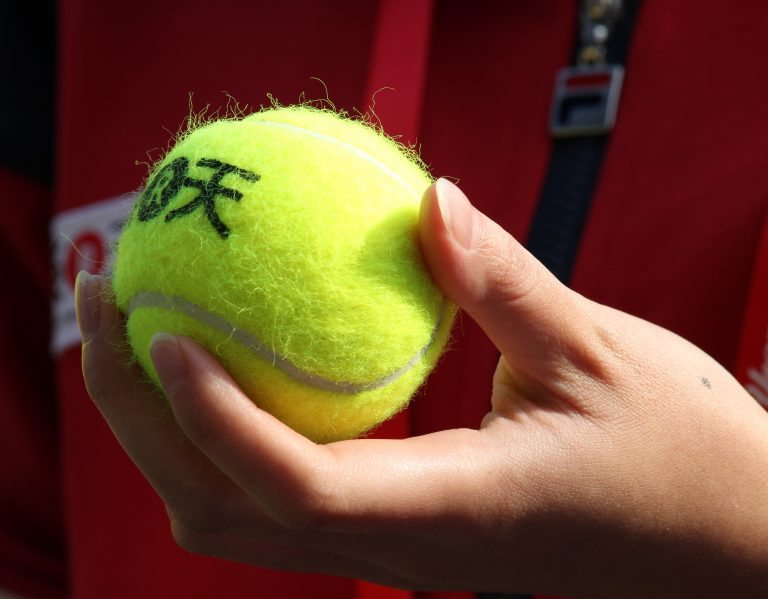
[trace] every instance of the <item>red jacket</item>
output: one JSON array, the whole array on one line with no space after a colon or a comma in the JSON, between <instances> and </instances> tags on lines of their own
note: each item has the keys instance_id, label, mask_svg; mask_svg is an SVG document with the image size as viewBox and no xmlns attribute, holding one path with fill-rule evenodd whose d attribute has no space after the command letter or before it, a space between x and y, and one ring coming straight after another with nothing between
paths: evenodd
<instances>
[{"instance_id":1,"label":"red jacket","mask_svg":"<svg viewBox=\"0 0 768 599\"><path fill-rule=\"evenodd\" d=\"M269 104L268 93L284 103L327 97L339 108L366 110L373 98L385 129L418 143L435 176L454 177L476 206L524 241L535 208L551 149L546 125L556 71L570 62L578 3L562 1L471 3L458 0L412 1L408 0L258 3L136 2L129 4L71 0L60 5L57 170L53 207L60 220L83 214L77 210L136 189L191 109L214 111L234 98L242 107ZM721 3L689 0L645 0L639 12L619 111L570 285L588 297L655 322L687 338L735 370L754 266L768 201L768 65L764 39L768 8L761 0L746 0L725 15ZM113 597L324 597L335 599L396 596L356 581L267 571L186 554L173 543L162 504L123 452L87 397L81 379L78 346L57 343L55 383L41 348L45 340L46 250L40 223L46 216L44 189L6 171L0 171L0 188L22 199L2 213L3 238L11 247L19 293L3 300L14 322L4 322L2 373L5 446L0 493L21 510L0 521L0 584L34 596ZM489 405L491 377L498 354L476 325L465 316L456 331L457 343L408 412L384 432L419 434L449 427L478 426ZM91 255L72 254L54 228L55 284L61 295L76 267ZM54 386L58 403L60 456L55 450L50 404ZM18 339L31 338L32 350L19 353ZM56 539L66 539L66 563ZM452 595L420 593L421 598Z\"/></svg>"}]
</instances>

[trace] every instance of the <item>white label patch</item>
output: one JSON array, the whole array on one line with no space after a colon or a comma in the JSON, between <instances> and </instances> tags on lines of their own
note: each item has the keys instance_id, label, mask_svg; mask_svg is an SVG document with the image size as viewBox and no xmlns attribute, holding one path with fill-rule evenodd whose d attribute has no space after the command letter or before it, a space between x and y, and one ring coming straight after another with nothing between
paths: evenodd
<instances>
[{"instance_id":1,"label":"white label patch","mask_svg":"<svg viewBox=\"0 0 768 599\"><path fill-rule=\"evenodd\" d=\"M751 368L746 372L750 382L745 387L756 400L768 410L768 336L767 334L763 354L762 364L757 368Z\"/></svg>"},{"instance_id":2,"label":"white label patch","mask_svg":"<svg viewBox=\"0 0 768 599\"><path fill-rule=\"evenodd\" d=\"M93 274L110 274L114 247L124 224L130 215L137 194L129 193L120 196L58 214L53 218L50 228L54 279L53 286L51 351L56 355L73 346L79 345L81 339L75 316L74 295L74 285L77 274L81 269Z\"/></svg>"}]
</instances>

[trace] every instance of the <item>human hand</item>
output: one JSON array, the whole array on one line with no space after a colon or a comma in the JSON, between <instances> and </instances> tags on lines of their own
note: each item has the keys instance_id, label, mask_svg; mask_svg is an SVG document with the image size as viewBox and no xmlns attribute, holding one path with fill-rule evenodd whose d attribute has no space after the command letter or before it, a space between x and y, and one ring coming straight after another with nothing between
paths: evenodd
<instances>
[{"instance_id":1,"label":"human hand","mask_svg":"<svg viewBox=\"0 0 768 599\"><path fill-rule=\"evenodd\" d=\"M190 551L280 569L338 574L405 588L549 593L589 598L767 596L768 585L768 416L731 376L707 355L668 331L591 301L565 288L502 229L472 208L456 187L442 179L425 193L419 230L425 259L439 287L481 325L502 354L493 382L492 407L479 430L451 430L403 440L360 439L316 446L255 406L211 356L188 339L162 336L153 343L152 357L168 398L168 404L123 355L124 321L113 305L104 300L107 284L99 278L82 278L77 286L78 310L83 336L83 369L88 391L123 446L165 502L176 541Z\"/></svg>"}]
</instances>

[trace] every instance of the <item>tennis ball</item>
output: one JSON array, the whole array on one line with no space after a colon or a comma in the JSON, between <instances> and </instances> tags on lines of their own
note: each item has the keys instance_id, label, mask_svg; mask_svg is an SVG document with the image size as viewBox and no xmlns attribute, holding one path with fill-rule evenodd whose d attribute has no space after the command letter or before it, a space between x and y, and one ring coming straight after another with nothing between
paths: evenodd
<instances>
[{"instance_id":1,"label":"tennis ball","mask_svg":"<svg viewBox=\"0 0 768 599\"><path fill-rule=\"evenodd\" d=\"M432 181L420 162L403 147L363 123L308 106L267 109L244 118L215 121L186 133L154 168L118 243L112 282L118 306L127 316L127 334L136 358L152 380L159 382L148 353L151 338L159 330L191 337L212 352L255 403L312 440L323 442L358 436L397 412L407 403L437 361L449 335L456 308L444 298L424 268L416 235L421 196Z\"/></svg>"}]
</instances>

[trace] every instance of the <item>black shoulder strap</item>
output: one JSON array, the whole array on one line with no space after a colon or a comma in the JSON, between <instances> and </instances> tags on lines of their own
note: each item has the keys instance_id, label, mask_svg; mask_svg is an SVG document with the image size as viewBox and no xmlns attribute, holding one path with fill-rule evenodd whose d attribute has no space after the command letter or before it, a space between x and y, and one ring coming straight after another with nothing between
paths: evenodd
<instances>
[{"instance_id":1,"label":"black shoulder strap","mask_svg":"<svg viewBox=\"0 0 768 599\"><path fill-rule=\"evenodd\" d=\"M553 141L552 152L545 180L526 244L529 250L552 272L565 284L569 282L578 251L585 222L589 213L592 197L596 188L608 141L608 135L593 135L571 138L560 138ZM640 0L624 0L621 17L611 37L606 44L606 63L611 64L625 64ZM574 65L576 60L576 48L574 52ZM578 36L575 48L579 47Z\"/></svg>"}]
</instances>

